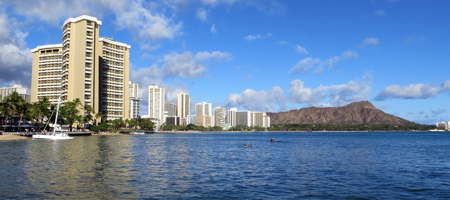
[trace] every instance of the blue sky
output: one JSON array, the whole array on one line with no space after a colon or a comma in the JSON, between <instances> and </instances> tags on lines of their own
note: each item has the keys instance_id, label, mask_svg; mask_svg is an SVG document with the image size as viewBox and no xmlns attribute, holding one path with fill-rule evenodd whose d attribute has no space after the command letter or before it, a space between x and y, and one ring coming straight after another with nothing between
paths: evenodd
<instances>
[{"instance_id":1,"label":"blue sky","mask_svg":"<svg viewBox=\"0 0 450 200\"><path fill-rule=\"evenodd\" d=\"M312 106L321 107L336 107L363 100L367 100L383 111L418 123L431 124L441 121L450 121L450 33L448 24L450 1L382 0L305 1L249 0L160 0L152 1L88 0L70 1L50 0L46 1L0 0L0 82L0 87L19 83L30 88L32 59L30 50L40 45L61 43L62 25L67 18L90 14L103 22L100 28L100 35L131 45L130 69L130 81L139 84L142 100L141 115L147 114L147 87L155 84L166 89L166 100L175 103L177 92L189 92L193 104L203 101L227 108L236 107L241 110L276 112Z\"/></svg>"}]
</instances>

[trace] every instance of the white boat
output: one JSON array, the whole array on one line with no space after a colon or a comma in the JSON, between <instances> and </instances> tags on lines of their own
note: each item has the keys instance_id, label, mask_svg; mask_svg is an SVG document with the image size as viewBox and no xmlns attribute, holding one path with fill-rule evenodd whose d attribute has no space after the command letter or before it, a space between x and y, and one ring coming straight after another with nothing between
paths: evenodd
<instances>
[{"instance_id":1,"label":"white boat","mask_svg":"<svg viewBox=\"0 0 450 200\"><path fill-rule=\"evenodd\" d=\"M44 134L40 135L33 135L32 138L35 139L48 139L55 140L70 139L74 139L74 138L69 136L67 132L66 134L67 131L59 130L57 130L56 126L57 122L59 109L60 105L61 97L59 97L57 109L55 121L54 125L54 129L52 134L48 134L44 132Z\"/></svg>"},{"instance_id":2,"label":"white boat","mask_svg":"<svg viewBox=\"0 0 450 200\"><path fill-rule=\"evenodd\" d=\"M142 132L134 131L135 132L130 132L130 135L144 135L145 133L146 132Z\"/></svg>"}]
</instances>

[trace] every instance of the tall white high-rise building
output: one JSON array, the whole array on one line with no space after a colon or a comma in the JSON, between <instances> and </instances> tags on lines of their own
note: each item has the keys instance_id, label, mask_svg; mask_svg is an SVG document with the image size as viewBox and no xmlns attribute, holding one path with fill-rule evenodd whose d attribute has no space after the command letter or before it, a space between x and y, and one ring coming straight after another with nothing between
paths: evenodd
<instances>
[{"instance_id":1,"label":"tall white high-rise building","mask_svg":"<svg viewBox=\"0 0 450 200\"><path fill-rule=\"evenodd\" d=\"M159 119L161 125L162 124L163 124L165 120L164 116L165 96L165 92L164 88L160 88L157 86L149 86L148 107L148 112L149 118L154 118Z\"/></svg>"},{"instance_id":2,"label":"tall white high-rise building","mask_svg":"<svg viewBox=\"0 0 450 200\"><path fill-rule=\"evenodd\" d=\"M237 108L230 108L230 110L227 110L226 113L226 123L228 123L230 127L232 127L236 126L236 116Z\"/></svg>"},{"instance_id":3,"label":"tall white high-rise building","mask_svg":"<svg viewBox=\"0 0 450 200\"><path fill-rule=\"evenodd\" d=\"M211 103L201 102L202 103L197 103L195 106L195 116L212 116L212 105Z\"/></svg>"},{"instance_id":4,"label":"tall white high-rise building","mask_svg":"<svg viewBox=\"0 0 450 200\"><path fill-rule=\"evenodd\" d=\"M226 118L226 113L225 109L218 106L214 109L214 118L215 122L214 124L215 126L219 126L225 128Z\"/></svg>"},{"instance_id":5,"label":"tall white high-rise building","mask_svg":"<svg viewBox=\"0 0 450 200\"><path fill-rule=\"evenodd\" d=\"M130 104L129 113L129 117L132 119L137 119L139 115L140 111L140 101L143 99L138 97L138 84L133 84L130 80L129 85L129 99L130 101L129 106Z\"/></svg>"},{"instance_id":6,"label":"tall white high-rise building","mask_svg":"<svg viewBox=\"0 0 450 200\"><path fill-rule=\"evenodd\" d=\"M13 85L13 87L6 87L0 88L0 101L4 100L7 96L11 95L13 92L17 92L20 96L22 96L27 103L31 103L31 95L29 94L27 94L27 88L24 88L20 85Z\"/></svg>"},{"instance_id":7,"label":"tall white high-rise building","mask_svg":"<svg viewBox=\"0 0 450 200\"><path fill-rule=\"evenodd\" d=\"M236 126L241 126L250 127L251 125L251 111L237 111L236 114Z\"/></svg>"},{"instance_id":8,"label":"tall white high-rise building","mask_svg":"<svg viewBox=\"0 0 450 200\"><path fill-rule=\"evenodd\" d=\"M172 117L177 116L177 105L175 103L167 102L165 104L165 111L169 112L167 114L168 117Z\"/></svg>"},{"instance_id":9,"label":"tall white high-rise building","mask_svg":"<svg viewBox=\"0 0 450 200\"><path fill-rule=\"evenodd\" d=\"M190 99L188 94L182 92L178 94L177 99L177 116L181 118L181 121L184 123L181 125L186 125L190 123Z\"/></svg>"}]
</instances>

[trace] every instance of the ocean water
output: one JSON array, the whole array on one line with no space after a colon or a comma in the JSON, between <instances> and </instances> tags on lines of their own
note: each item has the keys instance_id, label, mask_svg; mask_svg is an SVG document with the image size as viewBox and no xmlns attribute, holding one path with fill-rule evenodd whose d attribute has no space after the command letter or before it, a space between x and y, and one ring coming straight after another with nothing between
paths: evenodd
<instances>
[{"instance_id":1,"label":"ocean water","mask_svg":"<svg viewBox=\"0 0 450 200\"><path fill-rule=\"evenodd\" d=\"M0 142L0 199L200 199L450 199L450 133L387 132L338 133L272 133L203 133L76 137L72 140L49 142L45 140L25 140ZM270 137L274 137L275 142L270 142ZM244 149L243 144L252 146Z\"/></svg>"}]
</instances>

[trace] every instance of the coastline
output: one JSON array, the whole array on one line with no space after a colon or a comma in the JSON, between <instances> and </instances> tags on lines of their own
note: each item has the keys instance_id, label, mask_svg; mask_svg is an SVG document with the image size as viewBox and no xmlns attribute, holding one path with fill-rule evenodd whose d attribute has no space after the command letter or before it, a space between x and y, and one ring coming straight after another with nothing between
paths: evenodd
<instances>
[{"instance_id":1,"label":"coastline","mask_svg":"<svg viewBox=\"0 0 450 200\"><path fill-rule=\"evenodd\" d=\"M28 137L21 136L15 135L0 135L0 141L5 141L18 140L27 139Z\"/></svg>"}]
</instances>

